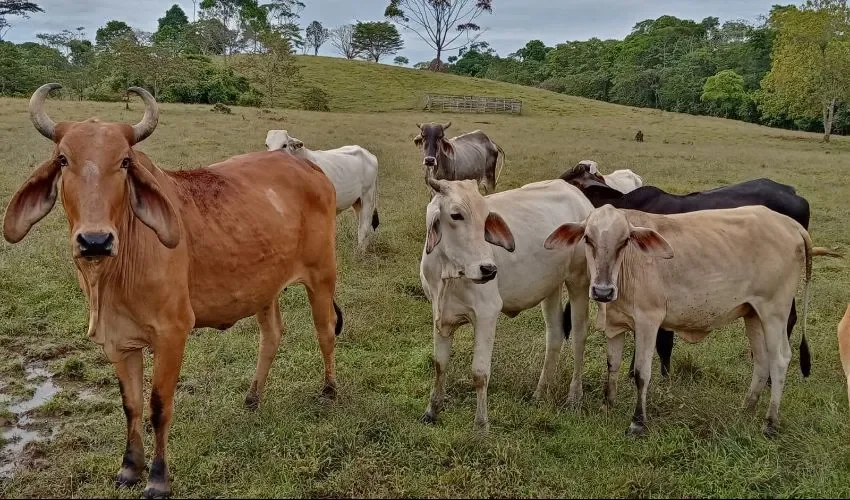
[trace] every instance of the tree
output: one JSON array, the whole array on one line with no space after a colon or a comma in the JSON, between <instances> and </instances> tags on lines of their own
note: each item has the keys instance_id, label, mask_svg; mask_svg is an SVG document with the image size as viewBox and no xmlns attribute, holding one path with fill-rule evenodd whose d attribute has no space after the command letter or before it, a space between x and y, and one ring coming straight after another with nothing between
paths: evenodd
<instances>
[{"instance_id":1,"label":"tree","mask_svg":"<svg viewBox=\"0 0 850 500\"><path fill-rule=\"evenodd\" d=\"M436 51L437 70L440 70L442 53L460 48L476 41L479 37L481 28L474 21L484 13L492 13L492 0L391 0L385 11L385 16L417 34L427 45ZM458 40L465 34L467 38L462 41Z\"/></svg>"},{"instance_id":2,"label":"tree","mask_svg":"<svg viewBox=\"0 0 850 500\"><path fill-rule=\"evenodd\" d=\"M305 30L306 38L306 46L314 49L314 55L317 55L319 48L329 39L329 33L328 29L324 28L320 22L314 20Z\"/></svg>"},{"instance_id":3,"label":"tree","mask_svg":"<svg viewBox=\"0 0 850 500\"><path fill-rule=\"evenodd\" d=\"M354 25L348 24L337 27L329 32L331 44L337 51L339 53L348 59L354 59L360 54L354 44Z\"/></svg>"},{"instance_id":4,"label":"tree","mask_svg":"<svg viewBox=\"0 0 850 500\"><path fill-rule=\"evenodd\" d=\"M259 6L257 0L202 0L200 5L202 16L208 19L213 18L219 20L232 34L225 52L227 56L240 49L243 45L252 41L245 38L246 33L255 39L255 35L263 31L268 25L268 10Z\"/></svg>"},{"instance_id":5,"label":"tree","mask_svg":"<svg viewBox=\"0 0 850 500\"><path fill-rule=\"evenodd\" d=\"M162 43L168 41L176 41L181 37L189 23L188 19L185 13L179 5L174 4L166 11L164 17L158 19L158 28L154 36L155 43Z\"/></svg>"},{"instance_id":6,"label":"tree","mask_svg":"<svg viewBox=\"0 0 850 500\"><path fill-rule=\"evenodd\" d=\"M118 38L126 36L133 36L133 29L123 21L111 20L103 27L97 29L95 38L97 46L101 48L108 47L112 42Z\"/></svg>"},{"instance_id":7,"label":"tree","mask_svg":"<svg viewBox=\"0 0 850 500\"><path fill-rule=\"evenodd\" d=\"M515 57L522 62L527 61L536 61L543 62L546 58L547 53L553 49L546 46L541 40L532 40L527 43L526 46L509 55L509 57Z\"/></svg>"},{"instance_id":8,"label":"tree","mask_svg":"<svg viewBox=\"0 0 850 500\"><path fill-rule=\"evenodd\" d=\"M761 103L763 110L770 115L786 115L791 118L801 119L821 115L824 131L824 143L829 141L838 108L841 102L850 100L850 11L845 0L810 0L801 8L779 8L772 12L770 22L777 30L777 37L774 45L771 70L762 82L763 92Z\"/></svg>"},{"instance_id":9,"label":"tree","mask_svg":"<svg viewBox=\"0 0 850 500\"><path fill-rule=\"evenodd\" d=\"M392 55L402 49L404 45L400 35L396 28L392 23L384 21L380 22L359 22L355 25L353 38L354 46L359 52L375 62L379 62L380 58L385 55Z\"/></svg>"},{"instance_id":10,"label":"tree","mask_svg":"<svg viewBox=\"0 0 850 500\"><path fill-rule=\"evenodd\" d=\"M409 64L409 59L403 56L398 56L394 58L394 62L395 64L400 66L404 66Z\"/></svg>"},{"instance_id":11,"label":"tree","mask_svg":"<svg viewBox=\"0 0 850 500\"><path fill-rule=\"evenodd\" d=\"M208 19L203 19L189 24L184 31L183 36L183 41L185 45L185 51L189 53L205 55L224 55L227 49L233 42L235 35L222 24L220 20L213 18Z\"/></svg>"},{"instance_id":12,"label":"tree","mask_svg":"<svg viewBox=\"0 0 850 500\"><path fill-rule=\"evenodd\" d=\"M276 105L281 89L291 88L298 81L300 74L300 69L295 63L292 53L292 49L289 41L280 31L273 29L266 29L260 36L261 43L265 49L265 53L248 55L239 61L239 70L252 80L261 82L266 104L271 107Z\"/></svg>"},{"instance_id":13,"label":"tree","mask_svg":"<svg viewBox=\"0 0 850 500\"><path fill-rule=\"evenodd\" d=\"M743 77L732 70L724 70L708 78L705 82L700 100L712 105L717 109L721 111L726 118L735 113L747 99L747 94L744 87L744 81Z\"/></svg>"},{"instance_id":14,"label":"tree","mask_svg":"<svg viewBox=\"0 0 850 500\"><path fill-rule=\"evenodd\" d=\"M22 17L26 19L30 17L30 14L35 13L44 12L43 9L33 2L17 0L0 0L0 41L2 41L5 34L12 26L7 20L7 16L15 16Z\"/></svg>"},{"instance_id":15,"label":"tree","mask_svg":"<svg viewBox=\"0 0 850 500\"><path fill-rule=\"evenodd\" d=\"M267 13L270 24L279 33L290 41L290 45L295 48L307 48L304 40L301 35L301 29L297 21L300 17L300 13L305 8L305 4L299 0L270 0L270 2L261 6Z\"/></svg>"}]
</instances>

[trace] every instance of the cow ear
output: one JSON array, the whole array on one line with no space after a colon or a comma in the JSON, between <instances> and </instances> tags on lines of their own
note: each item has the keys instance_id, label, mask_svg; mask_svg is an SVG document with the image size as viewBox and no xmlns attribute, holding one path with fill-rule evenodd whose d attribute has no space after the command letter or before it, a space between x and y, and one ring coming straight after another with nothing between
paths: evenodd
<instances>
[{"instance_id":1,"label":"cow ear","mask_svg":"<svg viewBox=\"0 0 850 500\"><path fill-rule=\"evenodd\" d=\"M298 140L295 140L291 141L291 146L293 150L297 150L302 148L304 147L304 143L302 141Z\"/></svg>"},{"instance_id":2,"label":"cow ear","mask_svg":"<svg viewBox=\"0 0 850 500\"><path fill-rule=\"evenodd\" d=\"M429 226L427 235L426 244L426 254L430 254L434 249L441 239L441 234L440 221L439 213L434 215L433 220Z\"/></svg>"},{"instance_id":3,"label":"cow ear","mask_svg":"<svg viewBox=\"0 0 850 500\"><path fill-rule=\"evenodd\" d=\"M5 213L3 230L5 239L11 243L17 243L27 235L32 226L42 219L52 210L58 195L58 184L61 177L61 168L56 159L51 159L38 167L25 183L15 194L9 204Z\"/></svg>"},{"instance_id":4,"label":"cow ear","mask_svg":"<svg viewBox=\"0 0 850 500\"><path fill-rule=\"evenodd\" d=\"M447 130L452 124L452 122L450 121L442 125L443 130Z\"/></svg>"},{"instance_id":5,"label":"cow ear","mask_svg":"<svg viewBox=\"0 0 850 500\"><path fill-rule=\"evenodd\" d=\"M424 140L421 134L419 134L415 137L414 137L413 141L416 146L421 146Z\"/></svg>"},{"instance_id":6,"label":"cow ear","mask_svg":"<svg viewBox=\"0 0 850 500\"><path fill-rule=\"evenodd\" d=\"M485 222L485 240L494 245L499 246L505 249L509 252L515 251L515 243L514 238L507 224L501 216L494 212L490 212Z\"/></svg>"},{"instance_id":7,"label":"cow ear","mask_svg":"<svg viewBox=\"0 0 850 500\"><path fill-rule=\"evenodd\" d=\"M674 255L672 247L669 244L659 233L651 229L643 227L632 227L630 235L630 239L641 251L649 256L666 259L671 259Z\"/></svg>"},{"instance_id":8,"label":"cow ear","mask_svg":"<svg viewBox=\"0 0 850 500\"><path fill-rule=\"evenodd\" d=\"M568 247L575 245L584 235L586 226L582 223L565 223L554 230L544 242L544 247L549 250Z\"/></svg>"},{"instance_id":9,"label":"cow ear","mask_svg":"<svg viewBox=\"0 0 850 500\"><path fill-rule=\"evenodd\" d=\"M132 209L137 218L155 232L161 243L169 249L173 249L178 245L180 238L180 228L177 216L171 203L165 196L153 175L145 168L133 161L128 171L128 180Z\"/></svg>"}]
</instances>

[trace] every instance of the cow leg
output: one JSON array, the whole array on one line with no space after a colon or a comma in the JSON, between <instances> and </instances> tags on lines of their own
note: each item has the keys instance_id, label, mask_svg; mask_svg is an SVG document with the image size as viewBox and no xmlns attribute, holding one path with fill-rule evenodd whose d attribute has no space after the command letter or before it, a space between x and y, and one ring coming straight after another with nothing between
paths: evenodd
<instances>
[{"instance_id":1,"label":"cow leg","mask_svg":"<svg viewBox=\"0 0 850 500\"><path fill-rule=\"evenodd\" d=\"M335 275L330 275L330 278L312 283L307 286L309 300L311 307L314 325L324 364L324 382L322 394L331 398L336 398L335 363L334 359L335 339L335 330L337 323L337 319L333 301L333 295L335 284Z\"/></svg>"},{"instance_id":2,"label":"cow leg","mask_svg":"<svg viewBox=\"0 0 850 500\"><path fill-rule=\"evenodd\" d=\"M769 438L778 434L779 422L779 412L782 394L791 357L790 345L784 331L786 324L785 317L780 320L772 317L768 319L762 318L765 336L768 358L770 364L771 388L771 400L767 411L764 432Z\"/></svg>"},{"instance_id":3,"label":"cow leg","mask_svg":"<svg viewBox=\"0 0 850 500\"><path fill-rule=\"evenodd\" d=\"M658 330L658 323L645 323L635 325L635 344L636 358L634 379L637 391L637 401L634 415L626 434L636 436L640 436L646 433L646 397L651 376L653 353Z\"/></svg>"},{"instance_id":4,"label":"cow leg","mask_svg":"<svg viewBox=\"0 0 850 500\"><path fill-rule=\"evenodd\" d=\"M129 487L138 483L145 464L144 446L142 438L143 392L144 373L143 366L143 357L141 349L128 352L124 359L114 364L118 378L123 407L127 423L127 439L126 448L121 467L116 478L116 487Z\"/></svg>"},{"instance_id":5,"label":"cow leg","mask_svg":"<svg viewBox=\"0 0 850 500\"><path fill-rule=\"evenodd\" d=\"M173 402L183 358L185 343L188 332L175 331L171 334L164 332L158 334L167 342L162 342L154 347L154 362L152 380L152 390L150 400L150 418L155 436L155 448L147 485L143 493L144 498L164 498L171 494L170 476L167 461L167 442L173 414Z\"/></svg>"},{"instance_id":6,"label":"cow leg","mask_svg":"<svg viewBox=\"0 0 850 500\"><path fill-rule=\"evenodd\" d=\"M454 332L454 326L443 332L435 326L433 330L433 351L435 374L434 386L431 392L429 403L421 419L424 423L435 423L438 416L444 407L446 398L445 393L445 387L446 375L449 365Z\"/></svg>"},{"instance_id":7,"label":"cow leg","mask_svg":"<svg viewBox=\"0 0 850 500\"><path fill-rule=\"evenodd\" d=\"M763 326L760 318L754 312L744 317L747 334L749 339L751 354L753 361L753 371L751 383L744 401L744 408L749 411L753 411L767 382L769 374L769 364Z\"/></svg>"},{"instance_id":8,"label":"cow leg","mask_svg":"<svg viewBox=\"0 0 850 500\"><path fill-rule=\"evenodd\" d=\"M621 333L613 337L609 337L607 341L607 363L606 384L604 390L604 395L605 399L602 409L606 410L613 409L618 389L618 380L619 372L622 362L622 357L625 340L625 333Z\"/></svg>"},{"instance_id":9,"label":"cow leg","mask_svg":"<svg viewBox=\"0 0 850 500\"><path fill-rule=\"evenodd\" d=\"M377 211L377 190L374 184L361 196L361 208L358 214L358 249L361 254L365 254L369 247L373 236L378 226L379 222Z\"/></svg>"},{"instance_id":10,"label":"cow leg","mask_svg":"<svg viewBox=\"0 0 850 500\"><path fill-rule=\"evenodd\" d=\"M488 415L487 390L490 376L492 352L495 339L495 333L499 311L490 316L477 316L474 326L475 331L474 348L472 367L472 382L477 394L477 404L475 420L475 429L486 433L489 429Z\"/></svg>"},{"instance_id":11,"label":"cow leg","mask_svg":"<svg viewBox=\"0 0 850 500\"><path fill-rule=\"evenodd\" d=\"M573 281L567 285L569 299L571 306L571 318L572 344L574 360L573 370L567 402L569 406L576 407L580 406L583 393L583 371L585 347L588 326L589 298L587 291L589 287L589 282L578 283Z\"/></svg>"},{"instance_id":12,"label":"cow leg","mask_svg":"<svg viewBox=\"0 0 850 500\"><path fill-rule=\"evenodd\" d=\"M655 349L659 356L661 363L661 375L666 378L669 374L674 338L674 332L661 328L659 328L656 339ZM635 349L632 357L629 372L629 377L634 379L634 370L636 351Z\"/></svg>"},{"instance_id":13,"label":"cow leg","mask_svg":"<svg viewBox=\"0 0 850 500\"><path fill-rule=\"evenodd\" d=\"M541 304L546 330L546 348L543 366L537 387L533 396L536 400L543 398L549 389L552 379L556 371L564 337L562 321L561 296L560 286L554 293L544 299Z\"/></svg>"},{"instance_id":14,"label":"cow leg","mask_svg":"<svg viewBox=\"0 0 850 500\"><path fill-rule=\"evenodd\" d=\"M274 301L256 314L260 332L260 338L256 370L254 378L245 400L246 409L254 410L258 408L264 389L269 371L279 347L284 326L281 317L278 299L276 296Z\"/></svg>"}]
</instances>

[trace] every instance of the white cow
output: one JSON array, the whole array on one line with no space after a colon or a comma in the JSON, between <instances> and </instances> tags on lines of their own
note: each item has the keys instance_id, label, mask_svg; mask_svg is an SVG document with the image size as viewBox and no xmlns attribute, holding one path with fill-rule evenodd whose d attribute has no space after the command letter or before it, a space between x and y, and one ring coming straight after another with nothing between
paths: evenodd
<instances>
[{"instance_id":1,"label":"white cow","mask_svg":"<svg viewBox=\"0 0 850 500\"><path fill-rule=\"evenodd\" d=\"M428 177L427 182L436 193L427 208L427 237L421 260L420 277L425 294L432 303L435 381L429 404L422 418L426 422L434 422L444 403L446 375L454 331L461 325L472 323L475 332L472 379L477 392L476 428L487 431L487 394L493 345L500 312L512 317L541 303L546 328L546 349L544 363L535 394L537 399L545 393L555 373L566 330L561 303L561 287L566 284L572 305L571 324L575 361L569 396L570 404L578 403L582 394L583 356L587 325L589 280L583 248L565 250L554 256L541 247L549 233L558 226L564 217L579 223L594 209L577 188L559 180L538 182L484 197L479 193L475 180L449 181Z\"/></svg>"},{"instance_id":2,"label":"white cow","mask_svg":"<svg viewBox=\"0 0 850 500\"><path fill-rule=\"evenodd\" d=\"M643 182L641 177L629 169L624 169L616 170L607 175L603 175L599 172L598 165L595 161L589 160L581 160L579 164L587 165L591 174L601 175L608 186L625 194L643 186Z\"/></svg>"},{"instance_id":3,"label":"white cow","mask_svg":"<svg viewBox=\"0 0 850 500\"><path fill-rule=\"evenodd\" d=\"M377 185L378 177L378 162L376 157L367 150L359 146L353 145L330 150L318 151L307 149L302 141L289 135L286 130L271 130L267 132L266 145L269 150L283 149L300 158L309 160L319 166L331 180L336 190L337 214L353 207L358 219L358 250L362 253L368 248L371 238L380 223L377 209L378 195Z\"/></svg>"}]
</instances>

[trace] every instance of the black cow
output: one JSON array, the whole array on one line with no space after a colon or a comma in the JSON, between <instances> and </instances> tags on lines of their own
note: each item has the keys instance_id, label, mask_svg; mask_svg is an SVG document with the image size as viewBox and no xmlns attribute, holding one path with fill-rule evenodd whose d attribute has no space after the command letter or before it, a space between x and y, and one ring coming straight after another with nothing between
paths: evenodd
<instances>
[{"instance_id":1,"label":"black cow","mask_svg":"<svg viewBox=\"0 0 850 500\"><path fill-rule=\"evenodd\" d=\"M600 175L591 173L587 165L580 164L561 175L561 179L579 188L594 206L599 207L608 204L621 209L630 209L657 214L678 214L703 210L736 208L744 206L761 205L792 218L808 230L810 215L809 204L806 199L796 194L795 188L764 178L757 179L704 191L681 195L670 194L654 186L643 186L624 194L608 186ZM656 345L656 350L661 360L661 372L663 376L668 376L674 336L672 331L659 329ZM805 378L810 374L811 363L809 347L804 336L800 345L800 369ZM789 339L797 319L796 305L793 301L786 329ZM569 314L569 304L563 314ZM633 355L631 373L635 365Z\"/></svg>"}]
</instances>

